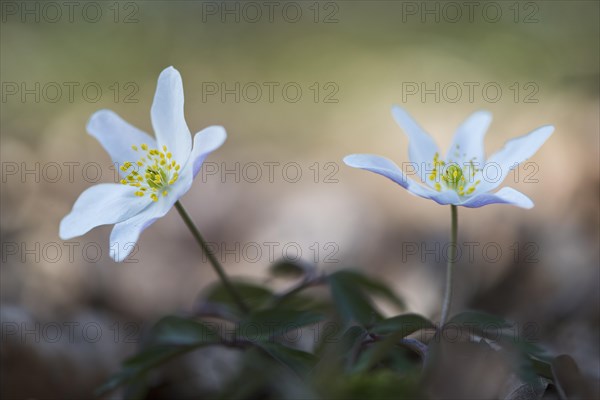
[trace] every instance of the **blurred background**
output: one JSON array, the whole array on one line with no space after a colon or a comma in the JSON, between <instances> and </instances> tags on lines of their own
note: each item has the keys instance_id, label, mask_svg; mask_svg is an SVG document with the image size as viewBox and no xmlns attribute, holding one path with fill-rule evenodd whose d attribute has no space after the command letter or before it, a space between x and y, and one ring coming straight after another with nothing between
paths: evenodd
<instances>
[{"instance_id":1,"label":"blurred background","mask_svg":"<svg viewBox=\"0 0 600 400\"><path fill-rule=\"evenodd\" d=\"M473 111L486 108L495 116L485 141L488 156L509 140L544 124L556 125L556 132L531 160L509 176L503 185L521 190L537 204L531 211L502 205L459 210L459 244L464 250L457 266L455 310L475 308L510 318L555 354L570 353L589 377L600 378L599 219L599 3L588 1L481 2L468 6L460 2L341 1L331 2L206 2L198 1L78 2L72 6L57 2L2 2L1 32L1 249L2 398L86 398L135 348L144 326L165 314L190 310L199 291L216 279L175 210L142 234L137 250L126 263L116 264L109 258L109 226L100 227L80 238L65 242L58 238L59 222L83 190L98 182L113 182L116 174L105 151L84 129L92 112L108 107L142 130L152 132L149 113L159 73L171 64L181 72L184 84L187 122L193 133L215 123L227 128L228 142L210 157L183 202L230 274L264 281L269 263L285 256L317 263L324 271L353 266L383 279L405 298L409 310L439 319L450 216L449 208L415 197L382 177L344 166L342 157L356 152L381 154L401 164L408 162L407 139L390 115L392 104L404 106L444 149L448 146L455 128ZM209 364L209 372L223 367Z\"/></svg>"}]
</instances>

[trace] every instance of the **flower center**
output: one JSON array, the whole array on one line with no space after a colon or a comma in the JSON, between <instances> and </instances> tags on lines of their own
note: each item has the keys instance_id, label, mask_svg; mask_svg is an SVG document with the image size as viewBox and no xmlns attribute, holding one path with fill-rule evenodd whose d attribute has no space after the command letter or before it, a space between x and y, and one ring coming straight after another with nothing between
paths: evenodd
<instances>
[{"instance_id":1,"label":"flower center","mask_svg":"<svg viewBox=\"0 0 600 400\"><path fill-rule=\"evenodd\" d=\"M162 151L155 149L149 149L148 144L141 144L141 151L143 154L137 162L126 162L119 168L124 172L128 172L128 175L120 181L122 184L132 186L138 189L135 193L136 196L142 197L148 193L153 201L158 201L158 196L162 194L165 197L168 193L168 187L177 181L178 177L178 172L181 167L175 160L172 160L172 153L168 151L166 146L162 145ZM136 145L131 145L134 151L140 151Z\"/></svg>"},{"instance_id":2,"label":"flower center","mask_svg":"<svg viewBox=\"0 0 600 400\"><path fill-rule=\"evenodd\" d=\"M443 187L449 189L456 191L460 196L469 195L473 193L480 182L479 180L473 182L475 175L479 170L475 164L475 159L471 160L462 167L456 163L452 162L448 163L439 159L439 154L436 152L433 159L433 168L429 176L430 180L435 182L434 186L437 191L441 191Z\"/></svg>"}]
</instances>

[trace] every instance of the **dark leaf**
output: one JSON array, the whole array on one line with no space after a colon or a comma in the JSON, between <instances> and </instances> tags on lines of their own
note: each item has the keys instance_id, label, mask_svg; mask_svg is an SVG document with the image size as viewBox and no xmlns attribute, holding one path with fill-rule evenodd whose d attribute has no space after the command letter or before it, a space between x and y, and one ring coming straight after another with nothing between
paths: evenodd
<instances>
[{"instance_id":1,"label":"dark leaf","mask_svg":"<svg viewBox=\"0 0 600 400\"><path fill-rule=\"evenodd\" d=\"M149 341L149 346L137 354L125 360L121 371L114 375L103 385L97 391L98 395L106 393L124 384L131 383L138 381L150 370L162 364L175 357L179 356L202 346L220 343L221 339L215 330L200 322L175 316L170 316L162 319L152 328Z\"/></svg>"},{"instance_id":2,"label":"dark leaf","mask_svg":"<svg viewBox=\"0 0 600 400\"><path fill-rule=\"evenodd\" d=\"M269 269L270 273L276 276L296 278L300 277L304 275L313 275L316 271L314 265L308 263L301 260L295 261L291 261L283 259L278 261L271 265Z\"/></svg>"},{"instance_id":3,"label":"dark leaf","mask_svg":"<svg viewBox=\"0 0 600 400\"><path fill-rule=\"evenodd\" d=\"M453 317L444 328L456 327L465 333L479 335L483 337L496 346L500 346L500 350L509 355L517 376L526 384L535 386L539 381L538 376L551 377L548 359L545 351L531 340L523 336L521 332L516 329L515 325L500 317L477 311L467 311Z\"/></svg>"},{"instance_id":4,"label":"dark leaf","mask_svg":"<svg viewBox=\"0 0 600 400\"><path fill-rule=\"evenodd\" d=\"M404 332L397 332L388 336L382 340L376 342L367 349L358 360L357 364L353 367L353 372L363 372L371 370L378 364L383 362L393 354L394 354L396 368L403 369L407 369L413 365L409 360L407 356L408 352L403 349L399 352L395 352L398 350L398 345L403 339Z\"/></svg>"},{"instance_id":5,"label":"dark leaf","mask_svg":"<svg viewBox=\"0 0 600 400\"><path fill-rule=\"evenodd\" d=\"M307 375L313 368L316 362L316 358L313 354L295 349L277 343L261 342L256 344L270 355L270 356L295 372L301 376Z\"/></svg>"},{"instance_id":6,"label":"dark leaf","mask_svg":"<svg viewBox=\"0 0 600 400\"><path fill-rule=\"evenodd\" d=\"M321 314L310 311L298 311L290 309L283 309L279 308L257 311L252 313L241 321L236 331L237 336L250 341L264 341L293 329L297 329L307 325L315 324L325 317Z\"/></svg>"},{"instance_id":7,"label":"dark leaf","mask_svg":"<svg viewBox=\"0 0 600 400\"><path fill-rule=\"evenodd\" d=\"M381 316L372 304L369 298L365 295L361 286L353 276L345 271L339 271L328 276L328 280L333 300L342 319L346 324L350 324L353 320L364 326L368 326L374 322L381 319Z\"/></svg>"},{"instance_id":8,"label":"dark leaf","mask_svg":"<svg viewBox=\"0 0 600 400\"><path fill-rule=\"evenodd\" d=\"M552 367L551 363L544 360L539 359L533 356L528 356L529 360L533 369L537 375L549 379L553 379Z\"/></svg>"},{"instance_id":9,"label":"dark leaf","mask_svg":"<svg viewBox=\"0 0 600 400\"><path fill-rule=\"evenodd\" d=\"M422 316L415 314L403 314L405 315L400 315L387 319L378 322L371 328L371 332L378 334L400 333L401 338L423 329L434 329L435 325L430 321Z\"/></svg>"},{"instance_id":10,"label":"dark leaf","mask_svg":"<svg viewBox=\"0 0 600 400\"><path fill-rule=\"evenodd\" d=\"M263 286L251 283L239 281L233 281L232 283L242 299L251 309L256 309L265 304L272 297L272 291ZM201 296L201 301L207 301L215 303L220 303L229 307L230 311L237 313L238 317L242 314L241 311L227 289L219 281L207 288Z\"/></svg>"},{"instance_id":11,"label":"dark leaf","mask_svg":"<svg viewBox=\"0 0 600 400\"><path fill-rule=\"evenodd\" d=\"M311 295L306 295L300 292L299 292L287 297L278 303L276 307L281 307L287 309L310 310L316 312L320 312L324 314L331 314L333 311L333 305L329 299L321 299Z\"/></svg>"},{"instance_id":12,"label":"dark leaf","mask_svg":"<svg viewBox=\"0 0 600 400\"><path fill-rule=\"evenodd\" d=\"M220 343L221 339L217 331L208 325L204 323L190 319L173 316L168 316L163 318L152 328L151 335L151 343L157 345L169 345L192 346L214 344Z\"/></svg>"},{"instance_id":13,"label":"dark leaf","mask_svg":"<svg viewBox=\"0 0 600 400\"><path fill-rule=\"evenodd\" d=\"M387 285L380 281L365 275L357 271L349 270L343 270L335 273L343 275L345 280L353 282L354 284L370 294L382 297L404 310L405 305L402 299L393 292Z\"/></svg>"},{"instance_id":14,"label":"dark leaf","mask_svg":"<svg viewBox=\"0 0 600 400\"><path fill-rule=\"evenodd\" d=\"M389 370L382 369L366 374L355 374L348 376L343 376L329 382L326 388L329 391L327 399L369 399L386 400L409 399L424 399L429 397L422 390L416 377L410 376L404 376Z\"/></svg>"},{"instance_id":15,"label":"dark leaf","mask_svg":"<svg viewBox=\"0 0 600 400\"><path fill-rule=\"evenodd\" d=\"M194 349L196 347L190 346L156 346L144 350L126 360L123 364L122 370L110 377L109 380L96 390L96 394L100 396L113 390L120 386L137 381L142 378L145 373L171 359Z\"/></svg>"},{"instance_id":16,"label":"dark leaf","mask_svg":"<svg viewBox=\"0 0 600 400\"><path fill-rule=\"evenodd\" d=\"M359 326L353 326L348 329L342 336L340 342L340 346L338 349L340 354L343 355L357 347L368 334L368 332L363 328Z\"/></svg>"},{"instance_id":17,"label":"dark leaf","mask_svg":"<svg viewBox=\"0 0 600 400\"><path fill-rule=\"evenodd\" d=\"M336 331L323 340L317 348L316 352L319 356L319 361L313 373L319 380L329 376L338 376L343 369L349 369L360 349L363 340L367 337L368 333L362 326L352 326L343 333Z\"/></svg>"}]
</instances>

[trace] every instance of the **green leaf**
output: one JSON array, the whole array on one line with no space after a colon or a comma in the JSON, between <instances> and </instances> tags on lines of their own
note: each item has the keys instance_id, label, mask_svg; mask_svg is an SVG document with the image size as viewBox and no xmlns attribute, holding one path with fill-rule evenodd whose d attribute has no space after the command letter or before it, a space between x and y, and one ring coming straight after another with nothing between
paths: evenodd
<instances>
[{"instance_id":1,"label":"green leaf","mask_svg":"<svg viewBox=\"0 0 600 400\"><path fill-rule=\"evenodd\" d=\"M261 398L261 394L268 390L269 381L274 375L270 373L272 370L272 364L277 363L279 367L279 362L273 359L270 355L260 348L251 348L244 352L236 367L236 371L226 382L222 387L219 394L215 399L228 400L236 400L257 399Z\"/></svg>"},{"instance_id":2,"label":"green leaf","mask_svg":"<svg viewBox=\"0 0 600 400\"><path fill-rule=\"evenodd\" d=\"M269 270L271 274L276 276L296 278L303 276L303 275L314 274L316 270L314 265L310 264L306 262L298 261L291 261L283 259L276 262L270 266Z\"/></svg>"},{"instance_id":3,"label":"green leaf","mask_svg":"<svg viewBox=\"0 0 600 400\"><path fill-rule=\"evenodd\" d=\"M398 346L385 346L380 343L378 343L362 352L356 363L350 372L357 373L371 371L374 369L382 369L394 371L403 375L413 372L418 368L418 363L414 361L411 350Z\"/></svg>"},{"instance_id":4,"label":"green leaf","mask_svg":"<svg viewBox=\"0 0 600 400\"><path fill-rule=\"evenodd\" d=\"M537 358L534 356L528 356L529 359L533 368L537 375L541 376L548 379L554 379L553 375L552 366L550 362Z\"/></svg>"},{"instance_id":5,"label":"green leaf","mask_svg":"<svg viewBox=\"0 0 600 400\"><path fill-rule=\"evenodd\" d=\"M474 333L482 336L501 346L504 351L512 352L512 363L516 373L521 380L528 384L535 385L538 381L538 376L542 376L552 380L551 366L546 351L534 343L521 336L519 332L515 332L515 325L500 317L481 312L473 311L466 311L455 316L447 323L446 328L453 324L468 328L468 333Z\"/></svg>"},{"instance_id":6,"label":"green leaf","mask_svg":"<svg viewBox=\"0 0 600 400\"><path fill-rule=\"evenodd\" d=\"M156 345L171 345L190 346L214 344L220 343L221 339L217 331L205 324L195 320L172 316L163 317L152 329L151 336L151 342Z\"/></svg>"},{"instance_id":7,"label":"green leaf","mask_svg":"<svg viewBox=\"0 0 600 400\"><path fill-rule=\"evenodd\" d=\"M593 395L589 386L573 358L568 355L561 355L554 358L547 355L541 356L529 354L523 351L518 360L520 363L517 367L517 373L521 379L530 385L535 384L542 377L553 382L559 394L559 398L591 398L598 397ZM517 349L522 351L524 349L517 347Z\"/></svg>"},{"instance_id":8,"label":"green leaf","mask_svg":"<svg viewBox=\"0 0 600 400\"><path fill-rule=\"evenodd\" d=\"M251 309L255 309L264 305L270 299L273 294L271 290L263 286L247 282L239 281L233 281L232 284L242 299ZM231 296L228 290L219 281L206 288L201 297L201 299L211 302L224 304L228 306L230 310L240 316L242 313L234 299Z\"/></svg>"},{"instance_id":9,"label":"green leaf","mask_svg":"<svg viewBox=\"0 0 600 400\"><path fill-rule=\"evenodd\" d=\"M308 325L314 324L324 319L322 314L309 311L298 311L290 309L279 309L270 309L257 311L252 313L241 321L236 331L236 336L252 341L265 341L273 337L284 333L290 330L299 328Z\"/></svg>"},{"instance_id":10,"label":"green leaf","mask_svg":"<svg viewBox=\"0 0 600 400\"><path fill-rule=\"evenodd\" d=\"M541 362L534 363L534 359L525 353L521 352L518 348L514 348L518 353L509 353L506 355L510 356L509 360L518 378L527 384L533 385L537 383L539 379L538 367L546 368Z\"/></svg>"},{"instance_id":11,"label":"green leaf","mask_svg":"<svg viewBox=\"0 0 600 400\"><path fill-rule=\"evenodd\" d=\"M117 373L112 376L100 387L96 391L96 395L100 396L109 392L123 385L137 381L142 378L150 370L162 364L171 359L194 349L196 347L190 346L156 346L148 348L137 354L127 359L123 364L123 368Z\"/></svg>"},{"instance_id":12,"label":"green leaf","mask_svg":"<svg viewBox=\"0 0 600 400\"><path fill-rule=\"evenodd\" d=\"M363 328L359 326L353 326L346 330L343 334L340 341L340 346L338 349L342 356L352 349L353 349L362 342L362 341L369 333Z\"/></svg>"},{"instance_id":13,"label":"green leaf","mask_svg":"<svg viewBox=\"0 0 600 400\"><path fill-rule=\"evenodd\" d=\"M406 356L407 352L403 348L401 352L395 352L398 348L398 343L403 339L404 331L399 331L388 336L384 339L375 343L363 353L354 367L352 372L363 372L368 371L394 354L396 360L395 364L397 365L401 364L403 369L407 369L411 365Z\"/></svg>"},{"instance_id":14,"label":"green leaf","mask_svg":"<svg viewBox=\"0 0 600 400\"><path fill-rule=\"evenodd\" d=\"M468 333L475 333L492 340L503 346L510 346L524 354L532 355L540 359L550 360L545 350L530 340L522 336L516 329L514 324L505 320L501 317L481 312L473 311L466 311L455 316L448 321L447 326L454 324L463 326L469 329Z\"/></svg>"},{"instance_id":15,"label":"green leaf","mask_svg":"<svg viewBox=\"0 0 600 400\"><path fill-rule=\"evenodd\" d=\"M403 314L405 315L400 315L387 319L378 322L371 328L371 332L378 334L400 333L402 338L422 329L436 329L433 323L424 317L417 314Z\"/></svg>"},{"instance_id":16,"label":"green leaf","mask_svg":"<svg viewBox=\"0 0 600 400\"><path fill-rule=\"evenodd\" d=\"M154 367L166 361L175 355L181 354L194 349L196 346L180 346L159 345L155 346L149 347L134 355L126 359L123 363L123 367L139 370L144 370L148 368Z\"/></svg>"},{"instance_id":17,"label":"green leaf","mask_svg":"<svg viewBox=\"0 0 600 400\"><path fill-rule=\"evenodd\" d=\"M139 372L131 369L123 369L117 373L116 373L109 377L110 378L94 391L94 395L97 397L100 397L129 382L132 382L139 377Z\"/></svg>"},{"instance_id":18,"label":"green leaf","mask_svg":"<svg viewBox=\"0 0 600 400\"><path fill-rule=\"evenodd\" d=\"M368 336L368 332L361 326L352 326L343 333L341 337L337 336L329 344L329 346L325 346L321 353L321 357L318 368L321 371L346 369L348 370L361 350L363 340Z\"/></svg>"},{"instance_id":19,"label":"green leaf","mask_svg":"<svg viewBox=\"0 0 600 400\"><path fill-rule=\"evenodd\" d=\"M220 399L242 400L253 399L316 399L321 397L316 395L310 381L306 375L314 361L314 357L310 354L287 348L281 348L277 346L269 347L269 351L260 347L254 347L245 352L236 366L237 374L226 382L218 397ZM271 353L278 357L276 359Z\"/></svg>"},{"instance_id":20,"label":"green leaf","mask_svg":"<svg viewBox=\"0 0 600 400\"><path fill-rule=\"evenodd\" d=\"M285 346L277 343L261 342L256 344L273 358L292 370L301 376L305 376L312 370L316 363L316 358L313 354Z\"/></svg>"},{"instance_id":21,"label":"green leaf","mask_svg":"<svg viewBox=\"0 0 600 400\"><path fill-rule=\"evenodd\" d=\"M97 390L98 396L106 393L124 384L131 383L138 381L150 370L161 365L171 359L196 349L202 346L221 343L221 339L217 332L205 324L194 320L173 316L169 316L162 319L155 324L150 333L149 346L137 354L124 361L122 370L114 375L103 385Z\"/></svg>"},{"instance_id":22,"label":"green leaf","mask_svg":"<svg viewBox=\"0 0 600 400\"><path fill-rule=\"evenodd\" d=\"M382 369L366 374L355 374L348 376L341 376L330 381L325 388L328 392L325 398L330 399L374 399L385 400L408 399L424 399L429 397L419 383L418 377L414 376L404 376L389 370Z\"/></svg>"},{"instance_id":23,"label":"green leaf","mask_svg":"<svg viewBox=\"0 0 600 400\"><path fill-rule=\"evenodd\" d=\"M498 341L501 343L509 343L513 345L517 348L522 352L532 355L540 359L550 361L552 357L548 354L547 350L530 340L511 333L503 333Z\"/></svg>"},{"instance_id":24,"label":"green leaf","mask_svg":"<svg viewBox=\"0 0 600 400\"><path fill-rule=\"evenodd\" d=\"M364 293L360 283L355 279L354 275L345 271L340 271L329 275L327 279L334 302L343 321L349 325L354 320L362 325L367 326L376 321L382 319L380 313L375 309L370 300Z\"/></svg>"},{"instance_id":25,"label":"green leaf","mask_svg":"<svg viewBox=\"0 0 600 400\"><path fill-rule=\"evenodd\" d=\"M402 299L393 292L387 285L380 281L369 277L357 271L349 270L335 272L335 274L342 274L347 281L351 281L366 292L384 298L404 310L405 305Z\"/></svg>"},{"instance_id":26,"label":"green leaf","mask_svg":"<svg viewBox=\"0 0 600 400\"><path fill-rule=\"evenodd\" d=\"M527 384L534 386L539 383L539 375L548 379L553 379L552 368L550 363L551 359L547 354L545 350L514 332L507 331L502 334L494 341L501 346L504 351L512 352L511 361L516 373L521 380Z\"/></svg>"},{"instance_id":27,"label":"green leaf","mask_svg":"<svg viewBox=\"0 0 600 400\"><path fill-rule=\"evenodd\" d=\"M276 305L276 307L280 307L286 309L292 309L309 310L326 314L330 314L334 311L332 302L328 299L317 298L313 295L306 295L300 292L299 292L287 297Z\"/></svg>"}]
</instances>

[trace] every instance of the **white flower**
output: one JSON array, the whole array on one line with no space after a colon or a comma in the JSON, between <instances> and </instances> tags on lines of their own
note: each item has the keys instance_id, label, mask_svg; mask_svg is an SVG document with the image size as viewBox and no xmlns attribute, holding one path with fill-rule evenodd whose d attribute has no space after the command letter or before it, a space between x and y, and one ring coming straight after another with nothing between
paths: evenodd
<instances>
[{"instance_id":1,"label":"white flower","mask_svg":"<svg viewBox=\"0 0 600 400\"><path fill-rule=\"evenodd\" d=\"M218 126L211 126L197 133L193 141L184 117L184 98L182 81L179 72L171 66L160 73L151 112L151 121L156 135L156 139L126 122L110 110L101 110L92 115L87 126L88 132L95 137L109 154L115 164L119 166L122 179L120 183L104 183L93 186L83 192L76 201L71 212L61 220L59 234L64 241L82 235L95 227L107 224L115 224L110 237L110 254L115 261L121 262L130 254L142 231L167 213L178 199L188 191L206 156L223 144L226 138L225 128Z\"/></svg>"},{"instance_id":2,"label":"white flower","mask_svg":"<svg viewBox=\"0 0 600 400\"><path fill-rule=\"evenodd\" d=\"M362 154L349 155L344 158L344 162L349 166L366 170L385 176L405 188L412 194L431 200L443 205L448 204L467 207L477 207L497 203L510 204L524 208L533 208L533 202L526 196L513 188L505 187L494 193L489 193L502 183L510 171L533 155L552 134L554 127L548 125L538 128L524 136L508 141L503 148L486 160L484 152L483 139L491 120L491 114L484 111L475 112L457 129L451 146L445 157L441 156L436 143L402 108L395 106L392 110L393 117L409 137L409 157L411 161L411 173L417 173L424 185L422 185L409 178L395 163L381 156Z\"/></svg>"}]
</instances>

